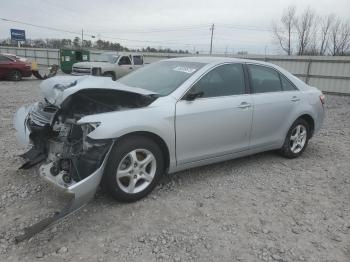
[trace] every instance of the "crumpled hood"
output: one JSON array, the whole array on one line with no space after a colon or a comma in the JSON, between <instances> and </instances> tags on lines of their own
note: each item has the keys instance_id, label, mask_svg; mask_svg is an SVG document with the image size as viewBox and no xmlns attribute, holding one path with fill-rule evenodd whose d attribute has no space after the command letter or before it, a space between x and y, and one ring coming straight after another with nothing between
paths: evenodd
<instances>
[{"instance_id":1,"label":"crumpled hood","mask_svg":"<svg viewBox=\"0 0 350 262\"><path fill-rule=\"evenodd\" d=\"M79 62L72 65L75 67L86 68L90 68L90 69L94 67L109 67L113 66L113 64L106 62Z\"/></svg>"},{"instance_id":2,"label":"crumpled hood","mask_svg":"<svg viewBox=\"0 0 350 262\"><path fill-rule=\"evenodd\" d=\"M86 75L87 76L56 76L45 80L40 84L40 88L43 95L48 102L59 107L64 100L69 96L75 93L80 90L85 89L95 89L99 88L104 89L111 89L144 95L151 95L156 93L145 89L134 87L130 87L115 81L110 78Z\"/></svg>"}]
</instances>

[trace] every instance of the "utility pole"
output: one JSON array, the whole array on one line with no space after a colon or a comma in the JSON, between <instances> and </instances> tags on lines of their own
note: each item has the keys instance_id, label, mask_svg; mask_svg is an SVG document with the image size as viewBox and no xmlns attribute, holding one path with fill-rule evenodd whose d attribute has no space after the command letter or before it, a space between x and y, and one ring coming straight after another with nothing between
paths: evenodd
<instances>
[{"instance_id":1,"label":"utility pole","mask_svg":"<svg viewBox=\"0 0 350 262\"><path fill-rule=\"evenodd\" d=\"M214 25L213 23L210 29L211 31L211 35L210 50L210 55L212 55L212 51L213 37L214 29Z\"/></svg>"},{"instance_id":2,"label":"utility pole","mask_svg":"<svg viewBox=\"0 0 350 262\"><path fill-rule=\"evenodd\" d=\"M83 50L83 28L82 30L82 34L81 37L82 35L81 42L81 47Z\"/></svg>"}]
</instances>

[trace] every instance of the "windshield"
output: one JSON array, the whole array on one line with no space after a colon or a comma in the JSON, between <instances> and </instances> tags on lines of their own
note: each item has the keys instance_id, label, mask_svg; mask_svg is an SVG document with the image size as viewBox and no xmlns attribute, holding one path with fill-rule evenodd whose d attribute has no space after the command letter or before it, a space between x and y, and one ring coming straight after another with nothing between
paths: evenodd
<instances>
[{"instance_id":1,"label":"windshield","mask_svg":"<svg viewBox=\"0 0 350 262\"><path fill-rule=\"evenodd\" d=\"M13 61L18 60L16 57L16 56L8 54L3 54L5 55L0 55L8 59Z\"/></svg>"},{"instance_id":2,"label":"windshield","mask_svg":"<svg viewBox=\"0 0 350 262\"><path fill-rule=\"evenodd\" d=\"M156 93L162 96L168 95L180 86L180 85L197 71L205 65L204 63L193 62L171 61L161 61L144 67L119 79L118 81L128 86L142 88Z\"/></svg>"},{"instance_id":3,"label":"windshield","mask_svg":"<svg viewBox=\"0 0 350 262\"><path fill-rule=\"evenodd\" d=\"M111 54L101 54L97 59L98 62L103 62L116 63L116 60L117 62L119 56Z\"/></svg>"}]
</instances>

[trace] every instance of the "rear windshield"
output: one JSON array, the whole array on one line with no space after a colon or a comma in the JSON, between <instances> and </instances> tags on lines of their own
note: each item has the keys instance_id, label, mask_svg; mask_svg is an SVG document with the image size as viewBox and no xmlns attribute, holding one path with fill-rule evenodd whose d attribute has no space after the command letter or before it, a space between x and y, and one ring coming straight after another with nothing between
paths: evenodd
<instances>
[{"instance_id":1,"label":"rear windshield","mask_svg":"<svg viewBox=\"0 0 350 262\"><path fill-rule=\"evenodd\" d=\"M128 86L142 88L156 93L161 96L168 95L176 89L185 81L197 71L205 65L204 63L191 62L173 61L163 61L155 63L146 66L131 73L119 79L118 81Z\"/></svg>"},{"instance_id":2,"label":"rear windshield","mask_svg":"<svg viewBox=\"0 0 350 262\"><path fill-rule=\"evenodd\" d=\"M110 54L101 54L101 55L97 57L96 61L101 62L117 63L115 62L117 61L119 56Z\"/></svg>"}]
</instances>

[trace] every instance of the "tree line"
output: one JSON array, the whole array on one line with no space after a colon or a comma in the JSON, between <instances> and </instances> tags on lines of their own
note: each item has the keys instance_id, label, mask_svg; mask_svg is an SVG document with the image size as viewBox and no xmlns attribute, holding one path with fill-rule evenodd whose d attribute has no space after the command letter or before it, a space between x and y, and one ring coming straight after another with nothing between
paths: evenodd
<instances>
[{"instance_id":1,"label":"tree line","mask_svg":"<svg viewBox=\"0 0 350 262\"><path fill-rule=\"evenodd\" d=\"M188 50L175 49L165 48L158 47L158 48L147 46L149 47L134 49L123 46L119 43L101 40L98 40L94 42L90 40L83 40L83 48L90 48L103 50L120 51L142 52L177 53L189 53ZM50 39L27 39L26 42L21 44L22 47L45 48L63 49L64 48L75 48L77 49L82 47L81 38L76 37L73 39L56 39L52 38ZM0 45L5 46L17 46L18 43L12 42L8 39L4 40L0 40Z\"/></svg>"},{"instance_id":2,"label":"tree line","mask_svg":"<svg viewBox=\"0 0 350 262\"><path fill-rule=\"evenodd\" d=\"M288 55L324 55L341 56L350 55L350 24L349 20L345 20L333 14L323 16L319 16L314 10L309 7L302 12L298 14L295 6L289 6L282 14L280 21L273 21L272 24L273 37L281 49Z\"/></svg>"}]
</instances>

